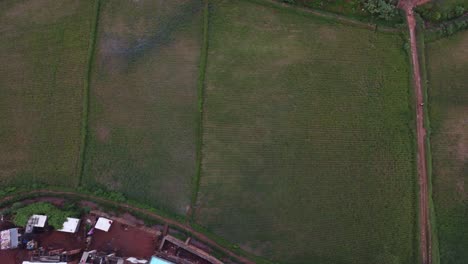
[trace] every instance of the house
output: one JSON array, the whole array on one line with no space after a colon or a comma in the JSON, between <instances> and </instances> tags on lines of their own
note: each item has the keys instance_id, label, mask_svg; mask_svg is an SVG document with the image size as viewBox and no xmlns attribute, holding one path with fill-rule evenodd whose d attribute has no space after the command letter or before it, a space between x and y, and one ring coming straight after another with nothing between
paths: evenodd
<instances>
[{"instance_id":1,"label":"house","mask_svg":"<svg viewBox=\"0 0 468 264\"><path fill-rule=\"evenodd\" d=\"M47 220L47 216L45 215L32 215L29 219L26 226L25 231L25 233L32 233L35 228L42 229L46 227Z\"/></svg>"},{"instance_id":2,"label":"house","mask_svg":"<svg viewBox=\"0 0 468 264\"><path fill-rule=\"evenodd\" d=\"M18 228L12 228L10 229L1 231L0 234L0 249L4 250L7 249L13 249L18 247L19 241L19 237Z\"/></svg>"},{"instance_id":3,"label":"house","mask_svg":"<svg viewBox=\"0 0 468 264\"><path fill-rule=\"evenodd\" d=\"M71 233L75 233L78 231L80 224L80 222L81 220L77 218L71 218L67 217L67 219L64 223L61 229L59 229L56 231Z\"/></svg>"},{"instance_id":4,"label":"house","mask_svg":"<svg viewBox=\"0 0 468 264\"><path fill-rule=\"evenodd\" d=\"M113 222L112 220L103 217L99 217L97 223L96 221L95 227L96 229L101 230L107 232L108 232Z\"/></svg>"}]
</instances>

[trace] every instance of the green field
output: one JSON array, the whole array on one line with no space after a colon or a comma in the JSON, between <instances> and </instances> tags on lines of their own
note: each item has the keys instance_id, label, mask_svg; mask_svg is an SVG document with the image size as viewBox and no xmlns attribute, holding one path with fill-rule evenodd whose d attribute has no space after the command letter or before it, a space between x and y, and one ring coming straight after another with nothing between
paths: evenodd
<instances>
[{"instance_id":1,"label":"green field","mask_svg":"<svg viewBox=\"0 0 468 264\"><path fill-rule=\"evenodd\" d=\"M94 1L82 1L64 0L59 2L51 0L25 0L21 1L5 0L0 2L0 85L0 185L16 183L45 183L59 185L75 186L78 182L81 118L82 111L83 89L85 85L90 31L94 10Z\"/></svg>"},{"instance_id":2,"label":"green field","mask_svg":"<svg viewBox=\"0 0 468 264\"><path fill-rule=\"evenodd\" d=\"M468 45L468 32L464 31L452 37L427 44L427 61L430 118L432 131L431 139L433 166L433 197L435 205L436 217L441 263L466 263L468 256L468 160Z\"/></svg>"},{"instance_id":3,"label":"green field","mask_svg":"<svg viewBox=\"0 0 468 264\"><path fill-rule=\"evenodd\" d=\"M239 1L211 1L208 60L205 94L202 174L196 218L197 222L252 253L283 263L415 263L418 250L416 242L416 191L412 133L410 127L412 113L409 108L409 75L408 59L403 50L403 41L399 35L378 33L322 20L306 14Z\"/></svg>"},{"instance_id":4,"label":"green field","mask_svg":"<svg viewBox=\"0 0 468 264\"><path fill-rule=\"evenodd\" d=\"M154 1L102 0L97 36L95 59L92 70L89 119L86 159L83 181L84 186L102 186L108 189L122 192L129 197L180 214L184 214L190 203L192 180L195 175L195 146L197 138L197 90L198 68L201 47L203 2L198 0Z\"/></svg>"}]
</instances>

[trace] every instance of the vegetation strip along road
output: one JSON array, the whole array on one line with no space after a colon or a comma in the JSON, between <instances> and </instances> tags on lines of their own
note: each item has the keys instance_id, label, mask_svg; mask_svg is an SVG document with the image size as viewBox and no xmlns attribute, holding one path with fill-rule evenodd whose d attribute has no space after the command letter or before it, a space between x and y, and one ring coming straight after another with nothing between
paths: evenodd
<instances>
[{"instance_id":1,"label":"vegetation strip along road","mask_svg":"<svg viewBox=\"0 0 468 264\"><path fill-rule=\"evenodd\" d=\"M204 234L200 232L195 230L191 227L187 225L166 217L160 215L156 213L146 209L139 208L135 206L128 204L114 201L95 196L65 191L41 190L34 190L27 192L27 194L52 195L61 195L81 198L84 199L91 199L100 202L105 203L110 205L144 214L158 220L182 230L191 234L199 240L208 245L218 250L242 263L249 264L254 264L254 262L244 257L240 256L225 248L215 241ZM17 193L17 194L4 197L5 198L0 199L0 202L6 202L13 199L17 196L20 196L25 193Z\"/></svg>"}]
</instances>

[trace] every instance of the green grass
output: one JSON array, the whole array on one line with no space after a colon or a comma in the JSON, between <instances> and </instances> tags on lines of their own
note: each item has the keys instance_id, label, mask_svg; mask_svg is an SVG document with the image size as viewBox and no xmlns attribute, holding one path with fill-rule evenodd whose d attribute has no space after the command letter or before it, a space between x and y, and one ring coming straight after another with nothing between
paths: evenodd
<instances>
[{"instance_id":1,"label":"green grass","mask_svg":"<svg viewBox=\"0 0 468 264\"><path fill-rule=\"evenodd\" d=\"M7 0L0 2L0 59L2 63L0 70L0 184L44 183L76 186L78 182L80 137L83 90L87 68L88 43L94 11L94 1L79 1L65 0L58 2L51 0L38 1L32 0L15 1Z\"/></svg>"},{"instance_id":2,"label":"green grass","mask_svg":"<svg viewBox=\"0 0 468 264\"><path fill-rule=\"evenodd\" d=\"M197 84L203 25L203 2L198 0L152 1L102 0L101 5L101 14L98 28L95 59L91 78L90 105L87 147L83 184L89 186L102 186L108 189L122 192L130 198L150 203L160 208L182 215L186 212L191 200L192 180L196 172L196 150L198 113L197 106Z\"/></svg>"},{"instance_id":3,"label":"green grass","mask_svg":"<svg viewBox=\"0 0 468 264\"><path fill-rule=\"evenodd\" d=\"M426 51L428 78L429 106L432 132L431 136L433 181L433 196L435 207L441 263L465 263L468 258L468 222L467 207L468 197L467 193L468 185L468 95L467 91L468 75L468 32L462 32L452 37L427 44Z\"/></svg>"},{"instance_id":4,"label":"green grass","mask_svg":"<svg viewBox=\"0 0 468 264\"><path fill-rule=\"evenodd\" d=\"M413 113L409 109L409 60L403 50L403 42L399 35L376 33L369 30L345 26L306 15L298 16L291 12L242 1L217 1L211 1L208 59L204 101L203 156L201 180L196 213L196 222L254 254L284 263L415 263L418 246L416 242L416 192L412 133L409 125Z\"/></svg>"}]
</instances>

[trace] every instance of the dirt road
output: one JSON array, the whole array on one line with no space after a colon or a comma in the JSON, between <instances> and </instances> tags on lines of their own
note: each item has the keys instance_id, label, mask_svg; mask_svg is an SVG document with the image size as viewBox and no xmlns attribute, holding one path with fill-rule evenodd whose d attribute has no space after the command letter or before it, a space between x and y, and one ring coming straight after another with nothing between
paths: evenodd
<instances>
[{"instance_id":1,"label":"dirt road","mask_svg":"<svg viewBox=\"0 0 468 264\"><path fill-rule=\"evenodd\" d=\"M428 1L423 1L401 0L398 6L406 12L407 21L409 29L410 37L411 54L413 69L413 77L416 100L416 114L417 142L418 148L417 159L417 163L419 182L419 215L420 237L420 248L421 260L423 264L431 264L432 260L431 255L431 235L428 190L428 181L426 157L426 130L424 126L424 96L421 79L416 32L416 21L414 15L413 8L418 5Z\"/></svg>"},{"instance_id":2,"label":"dirt road","mask_svg":"<svg viewBox=\"0 0 468 264\"><path fill-rule=\"evenodd\" d=\"M172 226L184 231L191 233L197 240L201 241L207 245L220 251L241 263L250 264L254 264L254 262L244 257L240 256L225 248L219 244L215 241L204 234L195 230L187 224L184 224L174 220L157 214L151 211L144 209L139 208L128 204L122 203L117 202L99 197L72 192L63 191L41 190L37 190L26 193L29 194L52 195L60 195L72 197L76 197L85 200L92 200L104 203L144 214ZM5 197L0 200L0 202L4 202L13 199L17 196L27 194L25 193L19 193L14 195Z\"/></svg>"}]
</instances>

